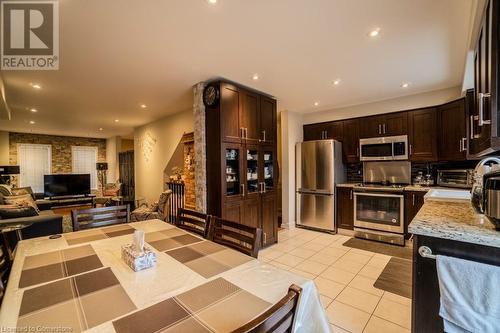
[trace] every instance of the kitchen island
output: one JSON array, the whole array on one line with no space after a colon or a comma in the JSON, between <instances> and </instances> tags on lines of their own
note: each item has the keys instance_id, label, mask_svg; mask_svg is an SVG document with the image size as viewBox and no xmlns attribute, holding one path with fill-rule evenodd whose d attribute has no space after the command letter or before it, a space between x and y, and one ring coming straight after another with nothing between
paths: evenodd
<instances>
[{"instance_id":1,"label":"kitchen island","mask_svg":"<svg viewBox=\"0 0 500 333\"><path fill-rule=\"evenodd\" d=\"M413 281L412 304L412 332L443 332L443 321L439 315L440 295L436 266L434 255L441 255L454 257L493 265L500 266L500 231L495 230L494 225L483 215L476 212L469 201L445 200L427 200L408 227L409 232L414 235L413 252ZM418 252L426 247L431 250L430 256L425 254L422 255Z\"/></svg>"}]
</instances>

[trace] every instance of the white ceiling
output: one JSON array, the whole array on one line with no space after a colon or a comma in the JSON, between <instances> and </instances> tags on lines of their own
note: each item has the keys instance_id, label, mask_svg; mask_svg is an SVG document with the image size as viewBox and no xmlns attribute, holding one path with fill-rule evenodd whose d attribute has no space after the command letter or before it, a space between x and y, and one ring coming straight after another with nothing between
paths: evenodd
<instances>
[{"instance_id":1,"label":"white ceiling","mask_svg":"<svg viewBox=\"0 0 500 333\"><path fill-rule=\"evenodd\" d=\"M60 71L3 71L8 101L12 111L12 121L0 120L0 130L99 137L129 134L133 128L168 114L188 109L192 106L191 85L219 75L277 96L281 110L307 112L363 103L460 85L462 81L473 0L219 0L215 6L204 0L106 0L60 0ZM375 27L381 28L379 37L369 38L367 33ZM29 86L30 81L40 83L43 88L37 92ZM404 80L412 83L407 89L399 87ZM40 111L33 115L27 109L36 107ZM261 77L257 82L251 79L255 72ZM341 83L334 87L331 81L341 78ZM147 104L147 109L140 109L141 102ZM318 108L312 105L319 100Z\"/></svg>"}]
</instances>

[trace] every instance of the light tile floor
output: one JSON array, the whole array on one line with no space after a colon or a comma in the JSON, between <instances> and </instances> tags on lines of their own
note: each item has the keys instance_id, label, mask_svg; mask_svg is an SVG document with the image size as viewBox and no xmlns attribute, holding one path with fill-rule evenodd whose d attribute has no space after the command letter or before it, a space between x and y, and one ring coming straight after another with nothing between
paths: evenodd
<instances>
[{"instance_id":1,"label":"light tile floor","mask_svg":"<svg viewBox=\"0 0 500 333\"><path fill-rule=\"evenodd\" d=\"M410 332L411 314L411 300L407 298L373 287L373 284L381 273L391 257L386 255L351 248L341 245L351 237L340 235L332 235L298 228L279 230L279 243L263 250L259 254L259 259L282 269L288 270L309 279L313 279L320 293L322 303L325 308L334 332L369 333L375 333Z\"/></svg>"}]
</instances>

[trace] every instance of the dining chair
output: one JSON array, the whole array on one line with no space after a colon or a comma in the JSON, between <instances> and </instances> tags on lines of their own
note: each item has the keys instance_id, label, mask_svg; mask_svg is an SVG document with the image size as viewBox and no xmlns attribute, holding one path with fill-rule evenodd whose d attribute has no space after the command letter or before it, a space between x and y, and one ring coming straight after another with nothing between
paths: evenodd
<instances>
[{"instance_id":1,"label":"dining chair","mask_svg":"<svg viewBox=\"0 0 500 333\"><path fill-rule=\"evenodd\" d=\"M297 306L302 290L303 289L293 283L289 288L287 295L261 315L253 320L232 332L233 333L245 333L249 332L254 333L274 333L291 332L292 330L297 309Z\"/></svg>"},{"instance_id":2,"label":"dining chair","mask_svg":"<svg viewBox=\"0 0 500 333\"><path fill-rule=\"evenodd\" d=\"M177 218L175 222L175 225L180 228L190 232L195 233L205 238L207 238L209 224L210 220L210 216L206 214L192 210L187 209L183 208L178 208Z\"/></svg>"},{"instance_id":3,"label":"dining chair","mask_svg":"<svg viewBox=\"0 0 500 333\"><path fill-rule=\"evenodd\" d=\"M227 246L253 257L257 258L261 243L262 235L262 229L241 224L216 217L213 216L209 224L209 234L208 239L220 244Z\"/></svg>"},{"instance_id":4,"label":"dining chair","mask_svg":"<svg viewBox=\"0 0 500 333\"><path fill-rule=\"evenodd\" d=\"M116 206L93 208L89 209L73 210L71 212L73 228L73 231L101 227L118 224L126 223L130 222L130 205L122 205L120 206Z\"/></svg>"},{"instance_id":5,"label":"dining chair","mask_svg":"<svg viewBox=\"0 0 500 333\"><path fill-rule=\"evenodd\" d=\"M2 237L0 237L0 248L1 252L0 259L0 304L3 299L12 263L11 256L7 241L6 235L2 233Z\"/></svg>"}]
</instances>

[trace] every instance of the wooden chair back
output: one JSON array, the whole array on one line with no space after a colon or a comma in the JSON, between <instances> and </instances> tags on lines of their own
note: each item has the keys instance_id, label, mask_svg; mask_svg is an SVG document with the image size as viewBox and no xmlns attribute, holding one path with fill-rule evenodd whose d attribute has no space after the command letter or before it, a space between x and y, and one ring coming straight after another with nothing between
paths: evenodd
<instances>
[{"instance_id":1,"label":"wooden chair back","mask_svg":"<svg viewBox=\"0 0 500 333\"><path fill-rule=\"evenodd\" d=\"M175 222L175 225L180 228L190 232L195 233L207 239L208 229L210 219L209 215L199 212L182 208L179 208L177 214L177 218Z\"/></svg>"},{"instance_id":2,"label":"wooden chair back","mask_svg":"<svg viewBox=\"0 0 500 333\"><path fill-rule=\"evenodd\" d=\"M292 330L298 303L302 289L293 283L289 288L287 295L261 315L250 322L232 332L233 333L245 333L249 332L254 333L277 333L292 332Z\"/></svg>"},{"instance_id":3,"label":"wooden chair back","mask_svg":"<svg viewBox=\"0 0 500 333\"><path fill-rule=\"evenodd\" d=\"M209 239L215 242L232 248L253 257L257 258L260 249L262 236L262 229L240 224L235 222L229 221L216 217L212 217L209 226Z\"/></svg>"},{"instance_id":4,"label":"wooden chair back","mask_svg":"<svg viewBox=\"0 0 500 333\"><path fill-rule=\"evenodd\" d=\"M101 227L118 224L126 223L130 222L130 205L124 205L120 206L115 206L76 210L72 210L71 215L72 217L73 231Z\"/></svg>"},{"instance_id":5,"label":"wooden chair back","mask_svg":"<svg viewBox=\"0 0 500 333\"><path fill-rule=\"evenodd\" d=\"M2 232L2 236L0 239L0 252L1 250L0 259L0 304L3 299L5 292L7 282L12 264L12 256L6 235Z\"/></svg>"}]
</instances>

